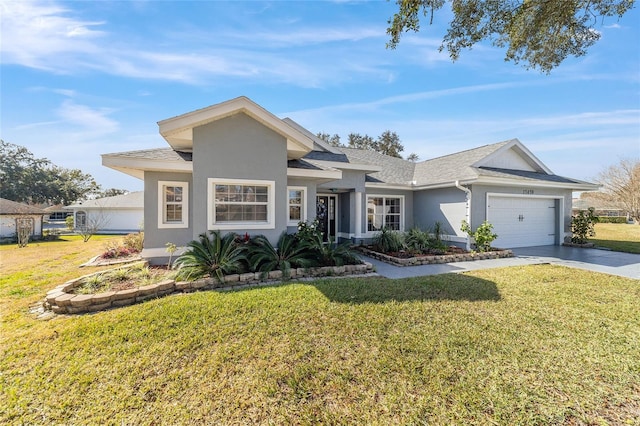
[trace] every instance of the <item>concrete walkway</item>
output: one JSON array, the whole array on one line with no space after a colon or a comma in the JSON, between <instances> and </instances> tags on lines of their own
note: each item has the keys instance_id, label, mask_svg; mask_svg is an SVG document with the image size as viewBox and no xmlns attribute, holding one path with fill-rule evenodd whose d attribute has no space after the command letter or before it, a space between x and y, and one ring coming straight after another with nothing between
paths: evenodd
<instances>
[{"instance_id":1,"label":"concrete walkway","mask_svg":"<svg viewBox=\"0 0 640 426\"><path fill-rule=\"evenodd\" d=\"M482 269L539 264L554 264L635 279L640 279L640 255L595 249L589 249L558 246L539 246L513 249L514 257L501 259L493 259L442 264L401 267L392 265L364 256L365 260L373 264L377 273L382 276L389 278L405 278L446 273L456 273Z\"/></svg>"}]
</instances>

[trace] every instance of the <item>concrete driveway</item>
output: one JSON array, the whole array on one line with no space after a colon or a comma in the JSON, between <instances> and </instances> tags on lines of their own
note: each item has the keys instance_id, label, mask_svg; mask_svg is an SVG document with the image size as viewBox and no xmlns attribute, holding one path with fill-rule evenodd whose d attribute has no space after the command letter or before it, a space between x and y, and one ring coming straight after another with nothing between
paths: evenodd
<instances>
[{"instance_id":1,"label":"concrete driveway","mask_svg":"<svg viewBox=\"0 0 640 426\"><path fill-rule=\"evenodd\" d=\"M538 247L530 247L513 249L514 255L521 259L537 260L541 263L550 263L592 271L599 272L636 279L640 279L640 254L636 254L617 252L599 249L591 249L560 246L542 246Z\"/></svg>"},{"instance_id":2,"label":"concrete driveway","mask_svg":"<svg viewBox=\"0 0 640 426\"><path fill-rule=\"evenodd\" d=\"M494 259L455 263L401 267L392 265L367 257L362 257L373 264L377 273L388 278L405 278L438 274L463 272L482 269L538 264L554 264L581 269L621 276L634 279L640 279L640 255L595 249L589 249L558 246L539 246L513 249L514 258Z\"/></svg>"}]
</instances>

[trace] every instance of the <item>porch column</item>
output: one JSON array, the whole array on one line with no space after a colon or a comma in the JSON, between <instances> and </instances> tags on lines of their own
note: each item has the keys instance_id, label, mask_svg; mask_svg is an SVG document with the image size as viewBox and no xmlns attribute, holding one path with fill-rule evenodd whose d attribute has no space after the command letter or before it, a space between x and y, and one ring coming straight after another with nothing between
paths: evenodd
<instances>
[{"instance_id":1,"label":"porch column","mask_svg":"<svg viewBox=\"0 0 640 426\"><path fill-rule=\"evenodd\" d=\"M355 238L358 239L362 237L362 197L363 193L356 190L355 195Z\"/></svg>"}]
</instances>

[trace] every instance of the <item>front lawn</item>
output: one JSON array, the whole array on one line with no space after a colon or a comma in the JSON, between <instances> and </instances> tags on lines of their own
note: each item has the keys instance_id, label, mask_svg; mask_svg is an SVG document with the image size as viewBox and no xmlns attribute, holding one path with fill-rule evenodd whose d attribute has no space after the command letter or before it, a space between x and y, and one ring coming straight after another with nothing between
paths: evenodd
<instances>
[{"instance_id":1,"label":"front lawn","mask_svg":"<svg viewBox=\"0 0 640 426\"><path fill-rule=\"evenodd\" d=\"M589 238L589 242L593 242L596 246L608 248L612 250L617 251L640 254L640 226L636 224L625 224L599 223L595 225L596 236L593 238Z\"/></svg>"},{"instance_id":2,"label":"front lawn","mask_svg":"<svg viewBox=\"0 0 640 426\"><path fill-rule=\"evenodd\" d=\"M0 423L21 424L452 424L634 424L640 411L640 287L638 281L548 265L507 268L403 280L362 278L297 282L236 292L204 292L171 296L128 307L90 315L59 317L50 321L34 320L27 308L59 282L90 271L79 270L76 266L101 251L100 245L71 241L52 245L37 258L28 251L40 249L34 245L15 251L0 249L3 273L0 279L0 349ZM4 268L17 263L16 256L31 259L19 268Z\"/></svg>"}]
</instances>

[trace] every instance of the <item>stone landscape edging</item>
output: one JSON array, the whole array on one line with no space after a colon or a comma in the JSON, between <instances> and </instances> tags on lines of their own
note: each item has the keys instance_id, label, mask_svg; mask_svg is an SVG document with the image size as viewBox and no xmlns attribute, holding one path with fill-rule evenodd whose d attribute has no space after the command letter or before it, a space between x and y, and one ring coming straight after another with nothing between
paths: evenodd
<instances>
[{"instance_id":1,"label":"stone landscape edging","mask_svg":"<svg viewBox=\"0 0 640 426\"><path fill-rule=\"evenodd\" d=\"M202 290L235 290L262 285L271 285L283 281L283 273L279 270L266 273L258 272L225 275L222 282L215 278L204 278L193 281L183 281L167 280L157 283L130 289L92 294L72 294L73 289L79 286L82 280L105 271L89 274L66 282L47 292L44 303L45 308L57 314L80 314L101 311L113 308L131 305L151 299L165 296L174 293L184 293ZM373 265L368 262L356 265L352 265L306 268L291 268L289 278L313 278L358 275L373 273Z\"/></svg>"},{"instance_id":2,"label":"stone landscape edging","mask_svg":"<svg viewBox=\"0 0 640 426\"><path fill-rule=\"evenodd\" d=\"M496 250L484 252L475 252L458 254L440 255L430 255L417 257L403 258L399 258L371 250L365 247L357 247L361 252L367 256L397 266L415 266L431 264L440 264L449 263L490 259L506 258L513 257L513 251L508 249L502 250Z\"/></svg>"}]
</instances>

